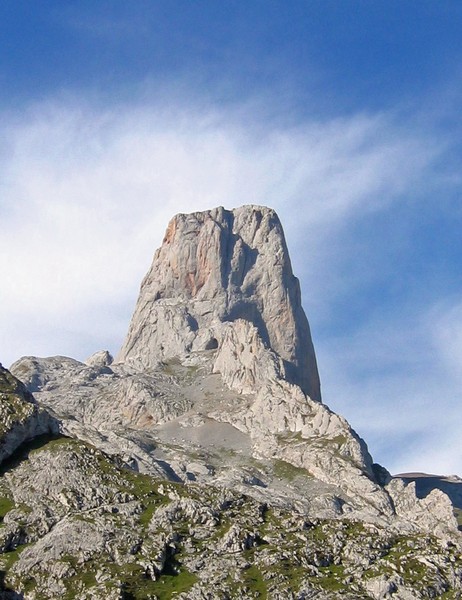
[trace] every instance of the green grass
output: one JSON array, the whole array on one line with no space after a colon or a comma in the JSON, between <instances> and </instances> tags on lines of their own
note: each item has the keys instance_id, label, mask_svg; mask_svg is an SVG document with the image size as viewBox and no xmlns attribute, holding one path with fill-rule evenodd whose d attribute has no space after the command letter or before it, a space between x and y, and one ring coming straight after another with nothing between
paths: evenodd
<instances>
[{"instance_id":1,"label":"green grass","mask_svg":"<svg viewBox=\"0 0 462 600\"><path fill-rule=\"evenodd\" d=\"M27 460L30 454L43 449L52 448L57 444L66 442L70 443L74 441L60 435L48 434L44 434L27 441L20 445L13 454L3 461L0 467L0 474L3 474L11 470L20 465L23 461ZM77 444L80 442L73 442Z\"/></svg>"},{"instance_id":2,"label":"green grass","mask_svg":"<svg viewBox=\"0 0 462 600\"><path fill-rule=\"evenodd\" d=\"M319 577L311 579L313 582L320 586L327 591L339 591L345 587L342 581L344 577L344 569L343 565L329 565L331 566L318 568L323 575L320 579Z\"/></svg>"},{"instance_id":3,"label":"green grass","mask_svg":"<svg viewBox=\"0 0 462 600\"><path fill-rule=\"evenodd\" d=\"M0 524L3 520L3 519L8 512L14 508L14 502L8 497L4 496L0 496Z\"/></svg>"},{"instance_id":4,"label":"green grass","mask_svg":"<svg viewBox=\"0 0 462 600\"><path fill-rule=\"evenodd\" d=\"M62 557L62 561L71 565L76 570L77 574L66 579L64 583L67 591L62 600L74 600L80 592L82 588L87 589L93 587L96 583L95 574L98 566L93 563L88 563L84 565L78 564L76 559L73 555Z\"/></svg>"},{"instance_id":5,"label":"green grass","mask_svg":"<svg viewBox=\"0 0 462 600\"><path fill-rule=\"evenodd\" d=\"M170 600L173 595L188 591L197 581L197 577L181 566L174 558L170 558L167 562L163 574L155 581L147 577L141 567L135 564L125 565L116 573L123 583L124 593L126 598L132 600L144 600L150 598L154 595L160 600Z\"/></svg>"},{"instance_id":6,"label":"green grass","mask_svg":"<svg viewBox=\"0 0 462 600\"><path fill-rule=\"evenodd\" d=\"M82 441L60 435L46 436L39 436L30 441L29 446L31 454L44 450L55 452L60 450L64 447L67 447L71 449L77 449L80 447L90 447L90 445Z\"/></svg>"},{"instance_id":7,"label":"green grass","mask_svg":"<svg viewBox=\"0 0 462 600\"><path fill-rule=\"evenodd\" d=\"M258 567L252 564L249 568L244 571L243 576L243 581L245 586L249 588L252 592L258 596L258 598L267 599L267 587L263 577L262 573Z\"/></svg>"},{"instance_id":8,"label":"green grass","mask_svg":"<svg viewBox=\"0 0 462 600\"><path fill-rule=\"evenodd\" d=\"M291 482L300 477L310 477L310 473L306 469L292 465L292 464L280 459L273 460L273 472L275 477L286 480Z\"/></svg>"},{"instance_id":9,"label":"green grass","mask_svg":"<svg viewBox=\"0 0 462 600\"><path fill-rule=\"evenodd\" d=\"M147 503L144 507L142 512L139 517L139 522L143 527L147 527L150 523L155 512L159 507L160 502L154 501Z\"/></svg>"},{"instance_id":10,"label":"green grass","mask_svg":"<svg viewBox=\"0 0 462 600\"><path fill-rule=\"evenodd\" d=\"M302 567L294 564L288 559L282 559L276 567L274 566L268 567L267 571L273 573L273 574L282 576L287 582L291 590L297 591L299 590L303 582L306 578L306 570Z\"/></svg>"},{"instance_id":11,"label":"green grass","mask_svg":"<svg viewBox=\"0 0 462 600\"><path fill-rule=\"evenodd\" d=\"M397 536L384 557L364 573L364 577L374 577L378 575L398 573L403 579L405 583L417 589L429 591L432 587L432 569L414 557L411 548L418 542L417 554L426 554L420 549L425 548L431 555L432 543L432 539L424 537L418 536L411 537L407 536Z\"/></svg>"},{"instance_id":12,"label":"green grass","mask_svg":"<svg viewBox=\"0 0 462 600\"><path fill-rule=\"evenodd\" d=\"M347 439L345 436L340 434L341 435L338 435L333 438L328 439L328 441L340 447L341 446L346 443Z\"/></svg>"},{"instance_id":13,"label":"green grass","mask_svg":"<svg viewBox=\"0 0 462 600\"><path fill-rule=\"evenodd\" d=\"M174 377L179 380L186 382L188 382L194 379L200 367L196 365L183 366L179 358L172 358L162 363L162 369L165 375Z\"/></svg>"},{"instance_id":14,"label":"green grass","mask_svg":"<svg viewBox=\"0 0 462 600\"><path fill-rule=\"evenodd\" d=\"M5 571L8 571L17 560L18 560L21 553L28 545L27 544L17 546L14 550L0 554L0 568Z\"/></svg>"},{"instance_id":15,"label":"green grass","mask_svg":"<svg viewBox=\"0 0 462 600\"><path fill-rule=\"evenodd\" d=\"M442 593L439 597L440 599L445 600L460 600L460 591L449 590L447 591Z\"/></svg>"},{"instance_id":16,"label":"green grass","mask_svg":"<svg viewBox=\"0 0 462 600\"><path fill-rule=\"evenodd\" d=\"M128 600L146 600L155 597L159 600L169 600L176 594L188 591L197 580L196 576L189 572L173 557L167 559L164 571L156 581L147 576L143 567L135 562L120 565L104 560L99 563L94 561L81 565L76 563L75 557L67 556L62 559L76 569L77 574L71 577L65 582L66 590L63 600L74 600L80 596L83 589L90 589L96 585L95 573L102 568L111 575L108 585L117 580L122 582L124 598Z\"/></svg>"},{"instance_id":17,"label":"green grass","mask_svg":"<svg viewBox=\"0 0 462 600\"><path fill-rule=\"evenodd\" d=\"M183 568L177 575L162 575L159 580L155 582L151 582L150 588L156 595L159 600L171 600L173 593L177 594L187 592L198 580L196 576ZM136 600L148 597L145 595L141 595L139 591L137 596L135 593Z\"/></svg>"}]
</instances>

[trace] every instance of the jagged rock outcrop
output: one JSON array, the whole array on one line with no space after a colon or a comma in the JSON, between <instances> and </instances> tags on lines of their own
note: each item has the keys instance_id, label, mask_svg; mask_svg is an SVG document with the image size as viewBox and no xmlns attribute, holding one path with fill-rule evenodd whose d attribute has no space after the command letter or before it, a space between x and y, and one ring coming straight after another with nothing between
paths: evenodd
<instances>
[{"instance_id":1,"label":"jagged rock outcrop","mask_svg":"<svg viewBox=\"0 0 462 600\"><path fill-rule=\"evenodd\" d=\"M0 464L11 455L25 442L41 435L57 432L59 426L49 414L38 406L30 392L26 388L22 382L17 379L7 370L0 365Z\"/></svg>"},{"instance_id":2,"label":"jagged rock outcrop","mask_svg":"<svg viewBox=\"0 0 462 600\"><path fill-rule=\"evenodd\" d=\"M455 542L430 535L397 534L389 529L352 520L311 519L296 511L271 506L222 487L177 484L153 479L124 468L120 463L87 444L64 438L44 443L0 479L0 544L0 597L9 597L1 589L18 590L18 597L28 600L83 599L87 600L174 597L186 600L259 599L294 600L304 598L357 600L459 598L462 592L462 563L460 548Z\"/></svg>"},{"instance_id":3,"label":"jagged rock outcrop","mask_svg":"<svg viewBox=\"0 0 462 600\"><path fill-rule=\"evenodd\" d=\"M86 365L96 367L107 367L112 364L113 358L111 354L106 350L102 350L95 353L90 356L85 362Z\"/></svg>"},{"instance_id":4,"label":"jagged rock outcrop","mask_svg":"<svg viewBox=\"0 0 462 600\"><path fill-rule=\"evenodd\" d=\"M329 487L332 499L323 505L332 517L340 513L391 523L396 527L406 520L405 530L457 529L451 506L443 501L424 505L411 491L403 504L397 486L383 487L391 478L384 470L379 477L366 445L346 422L319 402L319 381L308 324L300 304L299 284L293 276L280 222L272 209L250 206L228 211L221 208L189 215L177 215L170 223L162 246L155 254L153 265L144 280L127 338L115 363L107 351L96 352L84 363L65 357L23 358L11 367L44 406L60 419L60 432L92 442L106 451L123 455L127 463L154 474L160 473L177 480L199 479L214 483L225 480L235 487L234 477L224 477L216 464L211 475L208 462L191 471L185 466L193 462L189 456L188 440L198 440L203 453L220 452L225 469L233 465L224 455L230 448L215 434L227 424L232 450L244 447L248 453L262 460L279 460L306 471L317 483L307 488L317 489L320 482ZM245 481L262 481L262 486L249 485L249 493L263 498L268 481L261 473L247 472ZM426 517L412 520L411 502L415 502L415 514L425 513ZM165 445L174 441L177 455L173 457ZM265 496L275 498L272 483ZM310 500L303 509L311 511L315 505Z\"/></svg>"},{"instance_id":5,"label":"jagged rock outcrop","mask_svg":"<svg viewBox=\"0 0 462 600\"><path fill-rule=\"evenodd\" d=\"M152 367L160 361L177 356L182 357L195 350L213 349L219 346L222 336L229 333L229 328L221 328L222 324L240 319L253 324L266 347L271 348L278 357L285 379L300 386L313 400L320 400L320 384L309 326L302 307L299 283L293 274L281 224L275 212L265 207L247 206L230 211L220 208L198 213L177 215L170 222L161 248L156 252L152 266L142 283L139 297L126 340L118 356L118 360L137 364L144 369ZM235 353L242 353L242 347L236 346Z\"/></svg>"},{"instance_id":6,"label":"jagged rock outcrop","mask_svg":"<svg viewBox=\"0 0 462 600\"><path fill-rule=\"evenodd\" d=\"M0 597L109 599L172 596L186 600L250 598L293 599L374 599L459 598L462 592L461 539L452 503L441 490L416 495L415 484L392 478L386 470L374 464L364 441L352 430L346 420L321 403L316 361L307 320L301 307L298 282L293 275L280 223L273 210L253 206L227 211L222 208L174 217L142 287L128 335L116 361L107 350L94 353L84 363L64 356L20 358L10 369L27 387L0 369L2 440L9 456L24 442L45 432L70 438L34 440L38 447L10 463L0 481Z\"/></svg>"},{"instance_id":7,"label":"jagged rock outcrop","mask_svg":"<svg viewBox=\"0 0 462 600\"><path fill-rule=\"evenodd\" d=\"M206 476L209 468L195 469L195 478L213 483L223 482L222 470L229 467L225 442L213 432L228 423L227 435L239 440L233 447L266 459L275 457L307 471L317 481L336 487L340 480L347 495L341 499L344 512L375 508L375 514L393 515L393 510L388 496L375 480L371 458L364 443L351 429L346 421L333 413L325 406L306 397L299 387L281 380L258 381L258 393L248 393L245 368L239 368L237 377L231 362L232 377L228 380L226 369L220 374L210 373L211 365L224 360L219 350L205 352L203 366L186 366L177 361L165 363L149 373L131 372L122 364L114 364L109 367L94 367L66 357L35 358L25 357L12 366L14 373L22 378L41 404L59 418L61 433L88 441L109 452L118 454L144 471L182 480L188 477L179 466L180 447L184 447L185 461L189 463L188 452L195 452L185 441L189 436L202 438L200 445L206 452L222 452L222 464L215 464L216 477ZM276 376L274 353L262 344L253 325L238 320L236 331L251 332L253 353L257 358L257 370ZM169 473L162 467L162 455L151 452L140 441L137 432L152 436L146 446L157 447L164 445L162 441L175 442L177 458L169 463ZM266 492L268 499L275 497L271 485ZM330 515L338 513L334 502ZM247 493L254 493L254 487L250 485ZM339 495L339 490L333 489L332 494ZM253 360L248 371L253 373ZM270 483L263 477L265 488ZM251 479L258 476L252 472Z\"/></svg>"}]
</instances>

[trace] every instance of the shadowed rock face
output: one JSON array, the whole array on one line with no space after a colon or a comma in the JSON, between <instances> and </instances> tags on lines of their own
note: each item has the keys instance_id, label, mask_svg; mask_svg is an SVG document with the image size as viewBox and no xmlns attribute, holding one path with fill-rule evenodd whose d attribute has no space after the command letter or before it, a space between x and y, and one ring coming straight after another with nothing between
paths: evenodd
<instances>
[{"instance_id":1,"label":"shadowed rock face","mask_svg":"<svg viewBox=\"0 0 462 600\"><path fill-rule=\"evenodd\" d=\"M21 382L0 364L0 463L11 456L22 444L39 436L56 434L58 426L55 420L46 412L39 407L32 395Z\"/></svg>"},{"instance_id":2,"label":"shadowed rock face","mask_svg":"<svg viewBox=\"0 0 462 600\"><path fill-rule=\"evenodd\" d=\"M293 273L281 223L272 208L245 206L234 210L216 209L187 215L181 214L174 217L169 224L161 247L155 254L152 266L142 283L139 297L126 340L117 359L135 364L146 370L162 360L176 356L184 356L193 351L213 349L219 346L224 329L221 324L241 320L253 323L263 343L279 357L286 380L300 386L312 399L320 401L320 387L315 355L308 323L302 307L299 283Z\"/></svg>"}]
</instances>

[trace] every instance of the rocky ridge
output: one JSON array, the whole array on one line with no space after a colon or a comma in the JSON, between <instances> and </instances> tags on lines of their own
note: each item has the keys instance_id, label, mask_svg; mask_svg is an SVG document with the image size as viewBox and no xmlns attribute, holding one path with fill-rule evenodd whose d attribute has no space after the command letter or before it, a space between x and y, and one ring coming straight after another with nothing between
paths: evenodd
<instances>
[{"instance_id":1,"label":"rocky ridge","mask_svg":"<svg viewBox=\"0 0 462 600\"><path fill-rule=\"evenodd\" d=\"M62 437L45 443L35 449L13 469L8 469L1 482L0 494L3 522L0 528L0 560L5 598L121 599L138 598L180 598L184 600L250 598L298 599L313 598L379 599L458 598L462 563L457 545L452 541L427 534L414 535L400 534L362 522L347 520L309 519L303 514L263 503L228 488L162 481L134 472L92 446Z\"/></svg>"},{"instance_id":2,"label":"rocky ridge","mask_svg":"<svg viewBox=\"0 0 462 600\"><path fill-rule=\"evenodd\" d=\"M0 491L4 498L4 585L23 598L169 598L174 591L184 598L401 598L460 597L462 570L457 558L461 548L453 506L445 493L437 489L417 498L414 484L391 478L385 469L374 464L366 445L344 420L322 404L314 350L279 220L270 208L244 207L231 211L220 209L174 217L142 287L128 335L115 363L107 351L97 352L84 363L65 357L26 357L13 364L11 372L25 383L26 389L8 374L3 381L4 389L23 398L1 436L17 439L17 453L21 452L20 440L42 439L40 447L5 472ZM27 436L17 436L24 411L44 416L32 418ZM42 435L67 437L47 442ZM46 506L39 498L54 498Z\"/></svg>"}]
</instances>

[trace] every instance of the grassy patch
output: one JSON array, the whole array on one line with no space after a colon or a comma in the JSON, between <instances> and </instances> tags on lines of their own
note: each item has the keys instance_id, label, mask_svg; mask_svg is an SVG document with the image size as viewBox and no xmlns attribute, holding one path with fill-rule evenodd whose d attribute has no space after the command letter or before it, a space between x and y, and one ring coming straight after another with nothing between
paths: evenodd
<instances>
[{"instance_id":1,"label":"grassy patch","mask_svg":"<svg viewBox=\"0 0 462 600\"><path fill-rule=\"evenodd\" d=\"M61 444L65 442L78 444L81 443L59 435L49 434L45 434L26 441L18 447L12 455L3 461L0 467L0 474L3 474L17 467L24 461L28 459L30 454L43 449L53 448L55 444Z\"/></svg>"},{"instance_id":2,"label":"grassy patch","mask_svg":"<svg viewBox=\"0 0 462 600\"><path fill-rule=\"evenodd\" d=\"M443 600L460 600L460 591L450 590L447 591L442 593L439 597Z\"/></svg>"},{"instance_id":3,"label":"grassy patch","mask_svg":"<svg viewBox=\"0 0 462 600\"><path fill-rule=\"evenodd\" d=\"M405 536L400 536L396 538L385 559L380 565L380 570L384 571L383 567L387 564L401 576L407 584L409 584L418 589L430 589L431 573L432 569L414 557L410 549L419 538L418 537L412 538ZM431 548L431 539L420 538L421 544L426 546L428 552ZM419 549L419 554L424 554Z\"/></svg>"},{"instance_id":4,"label":"grassy patch","mask_svg":"<svg viewBox=\"0 0 462 600\"><path fill-rule=\"evenodd\" d=\"M38 451L44 450L54 452L61 450L62 448L77 449L82 446L89 447L91 446L82 441L59 435L50 436L44 435L46 436L39 436L30 441L29 445L29 449L32 454Z\"/></svg>"},{"instance_id":5,"label":"grassy patch","mask_svg":"<svg viewBox=\"0 0 462 600\"><path fill-rule=\"evenodd\" d=\"M267 599L267 587L262 575L262 573L257 566L252 565L244 571L243 576L243 581L245 586L251 590L258 598Z\"/></svg>"},{"instance_id":6,"label":"grassy patch","mask_svg":"<svg viewBox=\"0 0 462 600\"><path fill-rule=\"evenodd\" d=\"M298 591L303 583L306 579L306 570L302 567L294 564L288 559L282 559L276 567L274 566L268 568L267 571L274 574L273 575L282 577L288 584L291 590Z\"/></svg>"},{"instance_id":7,"label":"grassy patch","mask_svg":"<svg viewBox=\"0 0 462 600\"><path fill-rule=\"evenodd\" d=\"M10 510L14 508L14 502L8 497L4 496L0 496L0 524L5 516Z\"/></svg>"},{"instance_id":8,"label":"grassy patch","mask_svg":"<svg viewBox=\"0 0 462 600\"><path fill-rule=\"evenodd\" d=\"M187 592L198 580L196 576L183 568L178 574L172 575L162 575L158 581L152 582L150 588L156 595L159 600L171 600L173 593L177 594ZM135 595L136 600L149 597L146 595L141 595L138 590L138 595Z\"/></svg>"},{"instance_id":9,"label":"grassy patch","mask_svg":"<svg viewBox=\"0 0 462 600\"><path fill-rule=\"evenodd\" d=\"M0 568L7 572L19 558L21 553L29 544L25 544L19 546L10 552L6 552L0 555Z\"/></svg>"},{"instance_id":10,"label":"grassy patch","mask_svg":"<svg viewBox=\"0 0 462 600\"><path fill-rule=\"evenodd\" d=\"M159 600L170 600L173 595L188 591L197 581L197 577L182 567L174 558L170 558L166 563L164 571L160 577L155 581L147 577L143 569L137 565L125 565L117 575L123 582L124 597L130 600L143 600L151 598L154 596Z\"/></svg>"},{"instance_id":11,"label":"grassy patch","mask_svg":"<svg viewBox=\"0 0 462 600\"><path fill-rule=\"evenodd\" d=\"M162 369L164 374L175 378L184 382L189 382L194 379L197 374L199 370L199 366L195 365L190 365L186 366L181 363L180 359L175 357L166 361L162 362Z\"/></svg>"},{"instance_id":12,"label":"grassy patch","mask_svg":"<svg viewBox=\"0 0 462 600\"><path fill-rule=\"evenodd\" d=\"M318 570L323 574L323 578L314 578L312 581L320 586L327 591L339 591L345 587L342 581L344 577L344 569L343 565L331 565L327 567L322 567Z\"/></svg>"},{"instance_id":13,"label":"grassy patch","mask_svg":"<svg viewBox=\"0 0 462 600\"><path fill-rule=\"evenodd\" d=\"M79 564L74 556L70 555L67 555L62 558L62 561L72 566L76 570L77 574L66 579L64 583L67 591L62 600L74 600L78 595L82 589L87 589L93 587L96 583L95 574L98 566L91 562L83 564Z\"/></svg>"},{"instance_id":14,"label":"grassy patch","mask_svg":"<svg viewBox=\"0 0 462 600\"><path fill-rule=\"evenodd\" d=\"M198 541L198 545L200 546L204 544L207 544L213 541L219 540L224 537L231 527L232 523L231 520L225 519L221 517L219 525L215 529L210 535L207 540L202 540Z\"/></svg>"},{"instance_id":15,"label":"grassy patch","mask_svg":"<svg viewBox=\"0 0 462 600\"><path fill-rule=\"evenodd\" d=\"M329 439L328 440L328 441L338 446L339 447L346 443L347 442L347 438L343 435L342 436L341 434Z\"/></svg>"},{"instance_id":16,"label":"grassy patch","mask_svg":"<svg viewBox=\"0 0 462 600\"><path fill-rule=\"evenodd\" d=\"M150 476L133 471L129 469L119 469L103 456L100 459L100 466L105 473L118 476L120 479L120 490L132 493L139 497L157 495L155 488L156 487L155 480Z\"/></svg>"},{"instance_id":17,"label":"grassy patch","mask_svg":"<svg viewBox=\"0 0 462 600\"><path fill-rule=\"evenodd\" d=\"M83 589L90 589L97 584L95 577L96 572L102 569L111 575L108 583L118 581L122 582L123 596L126 600L147 600L155 597L159 600L169 600L177 594L183 592L188 591L197 580L197 577L186 570L172 556L166 563L165 569L158 580L152 580L146 573L144 567L134 562L121 565L104 561L97 563L93 561L81 565L77 565L74 557L69 556L64 559L76 569L77 574L67 579L65 584L67 590L62 600L73 600L79 597Z\"/></svg>"},{"instance_id":18,"label":"grassy patch","mask_svg":"<svg viewBox=\"0 0 462 600\"><path fill-rule=\"evenodd\" d=\"M309 477L310 473L306 469L292 465L292 464L280 459L273 460L273 473L277 478L282 479L289 481L293 481L299 477Z\"/></svg>"},{"instance_id":19,"label":"grassy patch","mask_svg":"<svg viewBox=\"0 0 462 600\"><path fill-rule=\"evenodd\" d=\"M139 522L143 527L147 527L150 523L155 512L159 506L159 502L153 501L144 506L143 510L139 517Z\"/></svg>"}]
</instances>

